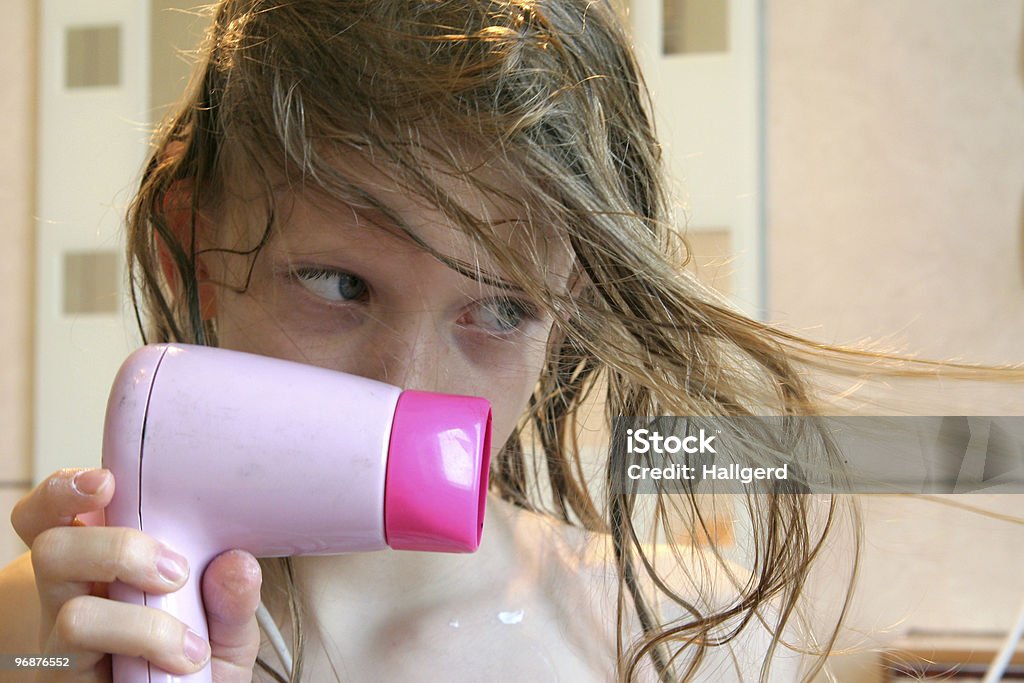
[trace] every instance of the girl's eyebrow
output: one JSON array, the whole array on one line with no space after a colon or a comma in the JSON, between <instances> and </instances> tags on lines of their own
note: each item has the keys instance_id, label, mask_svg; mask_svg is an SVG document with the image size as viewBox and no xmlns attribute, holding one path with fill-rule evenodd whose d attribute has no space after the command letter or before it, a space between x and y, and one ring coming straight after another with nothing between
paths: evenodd
<instances>
[{"instance_id":1,"label":"girl's eyebrow","mask_svg":"<svg viewBox=\"0 0 1024 683\"><path fill-rule=\"evenodd\" d=\"M414 241L410 236L411 230L396 216L384 209L376 206L369 206L363 207L350 204L345 204L356 216L396 237L410 241Z\"/></svg>"},{"instance_id":2,"label":"girl's eyebrow","mask_svg":"<svg viewBox=\"0 0 1024 683\"><path fill-rule=\"evenodd\" d=\"M487 271L477 265L450 255L436 249L413 233L409 234L394 225L389 225L386 216L374 214L376 210L370 209L364 211L374 217L367 216L368 223L356 228L365 235L358 239L348 240L343 244L308 246L304 249L296 249L295 245L287 251L293 256L338 253L357 254L362 250L371 250L378 252L384 249L383 239L398 239L430 256L443 265L467 279L496 290L518 293L524 293L524 287L501 276ZM363 214L364 210L349 207L355 214ZM327 233L337 234L334 228Z\"/></svg>"},{"instance_id":3,"label":"girl's eyebrow","mask_svg":"<svg viewBox=\"0 0 1024 683\"><path fill-rule=\"evenodd\" d=\"M392 236L411 243L422 249L443 264L467 278L494 288L519 293L524 291L523 287L500 276L483 271L480 267L446 254L436 249L406 226L384 209L376 207L360 207L349 205L349 207L356 215L365 217L370 224L383 230Z\"/></svg>"},{"instance_id":4,"label":"girl's eyebrow","mask_svg":"<svg viewBox=\"0 0 1024 683\"><path fill-rule=\"evenodd\" d=\"M496 284L482 283L487 286L498 290L509 291L517 293L524 293L524 289L521 287L513 283L503 284Z\"/></svg>"},{"instance_id":5,"label":"girl's eyebrow","mask_svg":"<svg viewBox=\"0 0 1024 683\"><path fill-rule=\"evenodd\" d=\"M441 263L469 279L496 289L518 293L523 293L525 288L496 274L486 272L478 266L446 254L430 245L402 220L400 216L370 192L359 188L358 195L366 203L361 205L348 201L340 203L357 217L365 220L368 224L380 229L390 236L414 245L431 255ZM316 203L317 209L326 215L330 215L330 206ZM537 273L536 277L543 280L543 273ZM503 222L515 222L521 219L509 219Z\"/></svg>"}]
</instances>

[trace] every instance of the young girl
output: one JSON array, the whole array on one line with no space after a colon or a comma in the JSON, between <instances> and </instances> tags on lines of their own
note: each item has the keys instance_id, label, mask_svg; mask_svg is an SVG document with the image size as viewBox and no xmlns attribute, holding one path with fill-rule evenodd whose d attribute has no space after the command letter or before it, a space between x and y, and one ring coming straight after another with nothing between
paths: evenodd
<instances>
[{"instance_id":1,"label":"young girl","mask_svg":"<svg viewBox=\"0 0 1024 683\"><path fill-rule=\"evenodd\" d=\"M812 565L841 510L839 499L794 495L784 486L726 502L747 520L749 554L743 567L725 560L706 502L693 492L626 495L610 487L618 461L613 456L590 470L577 437L597 397L607 421L618 415L806 415L817 409L800 373L821 358L821 350L738 315L682 272L683 250L668 211L641 78L613 10L595 0L289 0L223 0L217 5L190 93L161 132L128 218L129 253L145 339L215 345L310 363L410 388L487 397L494 409L492 485L483 544L475 556L389 553L258 561L240 550L217 557L202 577L211 635L207 643L166 613L106 600L106 584L117 579L149 592L174 592L192 569L171 549L137 531L83 525L76 516L104 509L118 483L105 470L59 471L17 504L11 522L32 551L2 572L0 589L5 612L0 651L76 655L74 671L40 672L40 680L109 680L109 653L142 656L170 672L188 673L211 661L218 682L253 680L798 680L819 670L837 622L815 643L796 609ZM262 637L256 614L260 599L292 645L290 671ZM849 583L834 587L838 617L845 609ZM757 464L772 465L782 457L754 447Z\"/></svg>"}]
</instances>

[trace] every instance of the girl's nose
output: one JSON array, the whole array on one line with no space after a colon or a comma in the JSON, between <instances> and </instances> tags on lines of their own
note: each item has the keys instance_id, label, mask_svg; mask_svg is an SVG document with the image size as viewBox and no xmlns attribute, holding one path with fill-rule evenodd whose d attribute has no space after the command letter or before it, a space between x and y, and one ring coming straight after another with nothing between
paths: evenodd
<instances>
[{"instance_id":1,"label":"girl's nose","mask_svg":"<svg viewBox=\"0 0 1024 683\"><path fill-rule=\"evenodd\" d=\"M451 393L445 389L450 382L447 363L450 359L449 345L445 340L435 321L428 315L407 318L398 322L378 323L368 340L367 376L402 388L444 393Z\"/></svg>"}]
</instances>

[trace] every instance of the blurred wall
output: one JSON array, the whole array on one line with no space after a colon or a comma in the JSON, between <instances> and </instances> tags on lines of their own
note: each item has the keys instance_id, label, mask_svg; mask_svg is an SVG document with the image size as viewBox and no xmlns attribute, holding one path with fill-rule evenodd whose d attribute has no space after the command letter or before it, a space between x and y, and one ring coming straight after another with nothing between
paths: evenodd
<instances>
[{"instance_id":1,"label":"blurred wall","mask_svg":"<svg viewBox=\"0 0 1024 683\"><path fill-rule=\"evenodd\" d=\"M847 344L870 339L884 347L929 358L1024 363L1024 56L1024 2L1013 0L967 3L956 0L771 0L766 3L767 61L768 300L771 317L815 340ZM917 500L864 497L867 531L860 596L850 624L875 634L865 639L851 634L846 644L872 644L882 628L895 632L913 629L1007 631L1024 596L1019 570L1024 563L1024 528ZM988 387L926 382L924 392L910 395L897 385L887 395L895 407L911 411L942 406L945 413L1024 414L1024 386ZM1024 517L1022 496L954 497ZM875 680L848 670L838 677L844 681Z\"/></svg>"},{"instance_id":2,"label":"blurred wall","mask_svg":"<svg viewBox=\"0 0 1024 683\"><path fill-rule=\"evenodd\" d=\"M0 137L0 226L4 241L0 254L0 402L0 432L4 449L0 454L0 510L4 511L4 529L0 536L0 564L24 550L7 523L7 517L15 501L26 491L31 469L31 413L32 319L34 265L33 231L35 128L35 3L30 0L10 0L5 2L3 20L0 24L0 86L5 108Z\"/></svg>"},{"instance_id":3,"label":"blurred wall","mask_svg":"<svg viewBox=\"0 0 1024 683\"><path fill-rule=\"evenodd\" d=\"M0 72L0 91L8 105L0 139L0 226L8 241L0 252L0 303L2 350L0 357L0 433L4 434L5 451L0 454L0 510L4 510L0 530L0 567L26 550L6 520L15 502L28 491L32 473L32 380L35 241L33 237L37 224L35 205L36 192L37 118L36 92L38 41L37 3L27 0L15 0L5 5L4 21L0 23L0 58L7 68ZM150 0L151 33L150 76L151 119L156 121L185 88L190 66L187 52L197 44L205 24L192 9L196 0ZM126 184L138 169L130 168L123 171Z\"/></svg>"},{"instance_id":4,"label":"blurred wall","mask_svg":"<svg viewBox=\"0 0 1024 683\"><path fill-rule=\"evenodd\" d=\"M1022 2L1018 0L966 3L955 0L831 0L819 3L773 0L767 3L767 180L768 186L769 306L774 317L821 341L847 343L870 338L893 348L931 358L999 362L1024 361L1024 217L1024 75L1021 62ZM1024 411L1018 390L1015 404Z\"/></svg>"}]
</instances>

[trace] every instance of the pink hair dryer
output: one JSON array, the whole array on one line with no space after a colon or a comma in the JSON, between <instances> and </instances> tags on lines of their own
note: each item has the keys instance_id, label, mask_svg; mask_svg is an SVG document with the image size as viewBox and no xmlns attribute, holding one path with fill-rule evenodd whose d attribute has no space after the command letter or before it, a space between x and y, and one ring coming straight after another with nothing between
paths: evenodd
<instances>
[{"instance_id":1,"label":"pink hair dryer","mask_svg":"<svg viewBox=\"0 0 1024 683\"><path fill-rule=\"evenodd\" d=\"M209 562L223 551L239 547L259 557L330 554L390 549L471 553L478 548L483 523L488 473L491 410L485 399L402 390L383 383L307 365L222 349L172 344L145 346L129 356L116 377L107 407L102 462L116 476L115 496L106 511L106 525L138 528L188 557L191 573L184 588L167 595L149 595L115 582L109 592L113 599L165 609L205 638L209 637L200 589L202 574ZM210 666L191 676L174 676L139 658L113 657L115 683L210 683Z\"/></svg>"}]
</instances>

